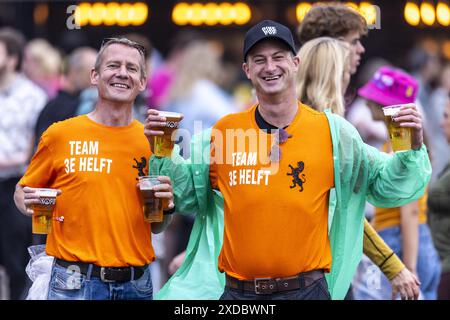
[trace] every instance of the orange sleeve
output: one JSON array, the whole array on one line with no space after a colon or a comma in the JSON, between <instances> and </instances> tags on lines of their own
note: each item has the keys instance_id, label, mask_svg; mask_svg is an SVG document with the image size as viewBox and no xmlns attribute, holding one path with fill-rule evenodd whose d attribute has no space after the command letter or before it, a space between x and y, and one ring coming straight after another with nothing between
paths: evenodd
<instances>
[{"instance_id":1,"label":"orange sleeve","mask_svg":"<svg viewBox=\"0 0 450 320\"><path fill-rule=\"evenodd\" d=\"M18 183L22 186L39 187L49 187L56 176L56 172L54 171L53 160L53 156L49 148L46 143L44 136L40 141L36 153L35 153L25 174Z\"/></svg>"}]
</instances>

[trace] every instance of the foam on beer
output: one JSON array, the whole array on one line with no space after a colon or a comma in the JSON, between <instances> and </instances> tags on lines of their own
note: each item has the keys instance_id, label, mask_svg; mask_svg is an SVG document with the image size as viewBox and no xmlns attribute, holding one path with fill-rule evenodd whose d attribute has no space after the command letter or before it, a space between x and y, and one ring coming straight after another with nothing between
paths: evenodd
<instances>
[{"instance_id":1,"label":"foam on beer","mask_svg":"<svg viewBox=\"0 0 450 320\"><path fill-rule=\"evenodd\" d=\"M56 197L57 195L57 191L53 189L45 189L41 188L37 190L39 196L42 197Z\"/></svg>"},{"instance_id":2,"label":"foam on beer","mask_svg":"<svg viewBox=\"0 0 450 320\"><path fill-rule=\"evenodd\" d=\"M182 115L179 113L167 111L159 111L159 116L162 116L168 118L166 117L180 119L181 121Z\"/></svg>"},{"instance_id":3,"label":"foam on beer","mask_svg":"<svg viewBox=\"0 0 450 320\"><path fill-rule=\"evenodd\" d=\"M141 180L140 183L140 190L152 190L152 185L151 181L147 180Z\"/></svg>"},{"instance_id":4,"label":"foam on beer","mask_svg":"<svg viewBox=\"0 0 450 320\"><path fill-rule=\"evenodd\" d=\"M398 112L399 112L402 106L400 105L394 105L396 106L391 106L383 107L383 111L385 116L393 116Z\"/></svg>"}]
</instances>

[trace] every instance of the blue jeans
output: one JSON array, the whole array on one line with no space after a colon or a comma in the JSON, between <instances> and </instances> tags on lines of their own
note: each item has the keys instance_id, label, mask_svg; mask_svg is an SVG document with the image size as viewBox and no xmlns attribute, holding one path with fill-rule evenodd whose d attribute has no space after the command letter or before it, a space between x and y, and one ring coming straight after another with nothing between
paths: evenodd
<instances>
[{"instance_id":1,"label":"blue jeans","mask_svg":"<svg viewBox=\"0 0 450 320\"><path fill-rule=\"evenodd\" d=\"M296 290L284 291L271 294L263 295L252 292L226 287L225 288L224 292L220 298L220 300L331 300L330 294L328 290L328 286L325 278L320 278L322 279L317 280L310 285Z\"/></svg>"},{"instance_id":2,"label":"blue jeans","mask_svg":"<svg viewBox=\"0 0 450 320\"><path fill-rule=\"evenodd\" d=\"M422 298L426 300L437 300L437 290L440 278L441 268L439 257L433 244L429 228L427 224L419 224L419 241L417 263L416 269L421 284L420 289ZM359 277L358 283L354 283L353 289L356 300L391 300L392 287L388 279L376 268L374 264L367 259L363 259L361 263L358 267L358 272L357 277ZM400 258L403 256L401 232L400 227L398 226L384 229L378 232L384 240ZM376 281L370 281L369 277L375 279L373 275L377 276Z\"/></svg>"},{"instance_id":3,"label":"blue jeans","mask_svg":"<svg viewBox=\"0 0 450 320\"><path fill-rule=\"evenodd\" d=\"M98 277L91 276L91 269L86 275L78 273L64 267L54 264L52 268L48 296L48 300L153 300L153 289L150 269L150 265L148 265L143 275L138 279L127 282L119 282L108 283L104 282Z\"/></svg>"}]
</instances>

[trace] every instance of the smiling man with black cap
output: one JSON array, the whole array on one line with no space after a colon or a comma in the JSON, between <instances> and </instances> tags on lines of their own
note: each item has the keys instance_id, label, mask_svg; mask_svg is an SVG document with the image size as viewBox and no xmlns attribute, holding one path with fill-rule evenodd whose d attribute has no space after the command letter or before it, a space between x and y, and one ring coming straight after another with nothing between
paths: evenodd
<instances>
[{"instance_id":1,"label":"smiling man with black cap","mask_svg":"<svg viewBox=\"0 0 450 320\"><path fill-rule=\"evenodd\" d=\"M356 130L341 117L328 113L317 112L297 100L295 81L300 61L296 55L292 35L287 27L273 21L265 20L252 27L245 36L243 70L255 89L258 103L246 111L226 116L217 122L212 129L194 138L191 148L191 162L152 158L150 163L171 172L177 179L174 189L175 202L179 212L198 211L183 265L162 289L158 298L175 299L263 299L268 300L291 299L340 299L344 297L362 253L363 213L366 197L374 202L396 206L423 195L431 170L425 147L393 156L381 153L363 143ZM158 116L157 110L149 110L144 133L149 137L162 134L159 128L165 125L165 118ZM420 127L422 121L414 118L414 125ZM209 149L211 156L205 159L204 155ZM172 159L179 157L174 153Z\"/></svg>"},{"instance_id":2,"label":"smiling man with black cap","mask_svg":"<svg viewBox=\"0 0 450 320\"><path fill-rule=\"evenodd\" d=\"M246 60L249 50L257 43L262 40L271 38L280 40L282 42L287 45L290 50L296 55L296 51L294 43L293 37L289 29L285 26L276 22L269 20L264 20L253 27L248 31L245 37L244 47L243 51L244 61Z\"/></svg>"}]
</instances>

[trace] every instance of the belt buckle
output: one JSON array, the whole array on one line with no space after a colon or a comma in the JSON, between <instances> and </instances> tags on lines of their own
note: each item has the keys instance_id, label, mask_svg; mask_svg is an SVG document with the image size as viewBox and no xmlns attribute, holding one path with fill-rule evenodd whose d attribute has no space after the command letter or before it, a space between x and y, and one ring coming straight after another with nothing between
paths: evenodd
<instances>
[{"instance_id":1,"label":"belt buckle","mask_svg":"<svg viewBox=\"0 0 450 320\"><path fill-rule=\"evenodd\" d=\"M105 273L106 268L105 267L101 267L100 272L100 278L102 282L109 283L115 282L115 280L110 280L105 278L106 271Z\"/></svg>"},{"instance_id":2,"label":"belt buckle","mask_svg":"<svg viewBox=\"0 0 450 320\"><path fill-rule=\"evenodd\" d=\"M270 294L274 292L274 285L269 283L274 279L268 278L255 278L254 281L255 289L255 293L258 294Z\"/></svg>"}]
</instances>

